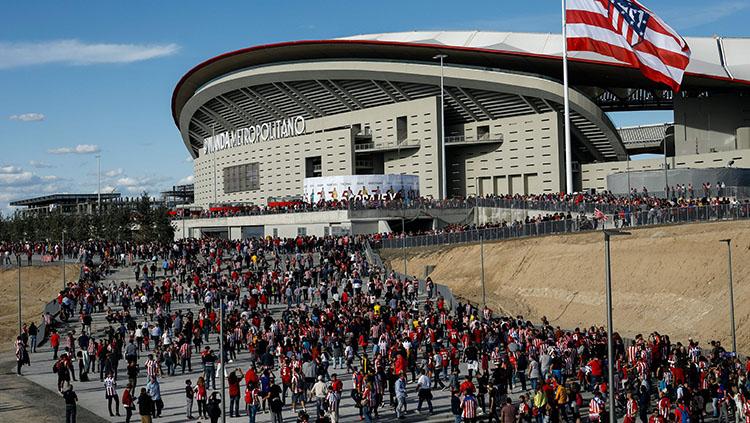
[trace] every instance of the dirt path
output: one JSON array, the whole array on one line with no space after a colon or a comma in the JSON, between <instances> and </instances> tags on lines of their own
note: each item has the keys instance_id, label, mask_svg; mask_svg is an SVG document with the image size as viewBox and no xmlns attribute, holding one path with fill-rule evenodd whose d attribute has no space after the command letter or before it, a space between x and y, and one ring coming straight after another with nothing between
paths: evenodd
<instances>
[{"instance_id":1,"label":"dirt path","mask_svg":"<svg viewBox=\"0 0 750 423\"><path fill-rule=\"evenodd\" d=\"M736 221L705 224L694 224L633 230L631 236L612 238L614 329L628 336L655 330L668 335L675 341L686 341L689 336L699 340L705 345L714 338L731 347L728 301L727 248L719 239L732 238L734 285L738 347L741 352L750 352L750 296L750 222ZM485 244L485 270L488 304L495 309L523 315L537 323L543 315L554 325L571 328L605 324L604 291L604 258L603 237L599 232L498 242ZM454 293L475 303L481 303L479 245L410 250L408 264L409 273L422 275L426 265L435 265L432 280L450 286ZM400 252L383 252L381 256L395 268L402 266Z\"/></svg>"}]
</instances>

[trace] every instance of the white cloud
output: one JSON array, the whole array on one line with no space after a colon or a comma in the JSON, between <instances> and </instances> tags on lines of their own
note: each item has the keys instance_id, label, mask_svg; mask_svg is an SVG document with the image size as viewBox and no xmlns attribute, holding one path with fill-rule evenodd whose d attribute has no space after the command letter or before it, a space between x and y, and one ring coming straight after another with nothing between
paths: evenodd
<instances>
[{"instance_id":1,"label":"white cloud","mask_svg":"<svg viewBox=\"0 0 750 423\"><path fill-rule=\"evenodd\" d=\"M74 147L63 147L51 149L48 150L48 153L53 154L91 154L96 153L100 151L99 145L85 144L80 144Z\"/></svg>"},{"instance_id":2,"label":"white cloud","mask_svg":"<svg viewBox=\"0 0 750 423\"><path fill-rule=\"evenodd\" d=\"M194 176L192 175L190 175L183 178L178 181L178 185L193 184L194 182Z\"/></svg>"},{"instance_id":3,"label":"white cloud","mask_svg":"<svg viewBox=\"0 0 750 423\"><path fill-rule=\"evenodd\" d=\"M139 176L135 177L129 176L124 176L114 181L114 185L132 194L140 194L144 192L148 192L152 195L159 192L163 188L164 183L171 179L161 176Z\"/></svg>"},{"instance_id":4,"label":"white cloud","mask_svg":"<svg viewBox=\"0 0 750 423\"><path fill-rule=\"evenodd\" d=\"M113 169L105 172L103 176L111 178L119 176L123 174L123 169L121 168L116 168L118 169Z\"/></svg>"},{"instance_id":5,"label":"white cloud","mask_svg":"<svg viewBox=\"0 0 750 423\"><path fill-rule=\"evenodd\" d=\"M0 69L5 69L25 66L55 63L74 65L84 65L114 63L131 63L175 54L179 49L178 44L122 44L100 43L87 43L74 39L67 40L56 40L40 42L0 42Z\"/></svg>"},{"instance_id":6,"label":"white cloud","mask_svg":"<svg viewBox=\"0 0 750 423\"><path fill-rule=\"evenodd\" d=\"M4 166L0 166L0 174L15 174L23 172L22 168L16 166L10 165L6 165Z\"/></svg>"},{"instance_id":7,"label":"white cloud","mask_svg":"<svg viewBox=\"0 0 750 423\"><path fill-rule=\"evenodd\" d=\"M45 162L41 161L33 160L29 160L29 165L33 167L38 169L47 168L53 168L54 166Z\"/></svg>"},{"instance_id":8,"label":"white cloud","mask_svg":"<svg viewBox=\"0 0 750 423\"><path fill-rule=\"evenodd\" d=\"M185 162L190 163L192 163L194 160L192 156L187 156L187 159L186 157Z\"/></svg>"},{"instance_id":9,"label":"white cloud","mask_svg":"<svg viewBox=\"0 0 750 423\"><path fill-rule=\"evenodd\" d=\"M722 2L706 2L704 7L691 8L690 13L685 14L685 8L683 7L665 10L664 17L667 23L671 26L681 30L690 29L713 23L722 19L733 15L750 7L750 2L746 1L726 1Z\"/></svg>"},{"instance_id":10,"label":"white cloud","mask_svg":"<svg viewBox=\"0 0 750 423\"><path fill-rule=\"evenodd\" d=\"M23 114L16 114L9 116L9 119L12 120L26 122L37 122L42 121L47 117L43 114L39 113L25 113Z\"/></svg>"}]
</instances>

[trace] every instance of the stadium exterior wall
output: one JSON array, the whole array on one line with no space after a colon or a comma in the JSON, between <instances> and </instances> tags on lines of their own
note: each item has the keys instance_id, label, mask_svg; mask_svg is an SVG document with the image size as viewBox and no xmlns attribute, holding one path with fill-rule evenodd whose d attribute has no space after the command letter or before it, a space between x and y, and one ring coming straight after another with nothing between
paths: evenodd
<instances>
[{"instance_id":1,"label":"stadium exterior wall","mask_svg":"<svg viewBox=\"0 0 750 423\"><path fill-rule=\"evenodd\" d=\"M587 164L581 166L582 182L583 189L605 190L609 188L607 184L607 177L612 174L622 172L633 171L664 170L664 158L638 160L611 162ZM726 167L730 161L734 161L733 166L739 168L750 168L750 149L739 150L710 153L676 156L667 158L667 164L670 169L702 169ZM658 190L663 191L664 185ZM714 183L718 181L703 181ZM642 187L634 187L640 190Z\"/></svg>"}]
</instances>

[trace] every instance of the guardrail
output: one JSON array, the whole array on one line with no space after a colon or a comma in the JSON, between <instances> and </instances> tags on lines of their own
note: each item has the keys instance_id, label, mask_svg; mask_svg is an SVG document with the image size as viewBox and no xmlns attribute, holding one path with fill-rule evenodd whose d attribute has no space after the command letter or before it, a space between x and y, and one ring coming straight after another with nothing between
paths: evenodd
<instances>
[{"instance_id":1,"label":"guardrail","mask_svg":"<svg viewBox=\"0 0 750 423\"><path fill-rule=\"evenodd\" d=\"M455 311L458 304L457 300L448 286L436 283L433 282L435 292L433 294L432 299L434 300L439 295L443 297L445 303L451 311ZM368 241L365 245L365 254L369 263L374 266L382 269L386 269L386 267L382 261L382 260L375 250L374 251ZM419 284L419 293L426 293L426 282L423 278L418 278ZM397 276L404 278L403 274L394 270L394 272Z\"/></svg>"},{"instance_id":2,"label":"guardrail","mask_svg":"<svg viewBox=\"0 0 750 423\"><path fill-rule=\"evenodd\" d=\"M449 136L445 137L445 144L460 144L483 143L503 143L503 137L494 137L472 138L468 138L464 135L458 135L456 136Z\"/></svg>"},{"instance_id":3,"label":"guardrail","mask_svg":"<svg viewBox=\"0 0 750 423\"><path fill-rule=\"evenodd\" d=\"M380 244L380 248L386 249L411 248L479 242L480 238L487 240L499 240L567 233L592 231L596 229L594 220L565 219L557 221L546 221L501 227L473 229L458 232L422 235L383 239ZM654 209L643 211L637 211L608 216L608 226L627 227L641 227L657 225L700 222L742 220L750 218L750 204L745 203L738 205L719 205L713 206Z\"/></svg>"}]
</instances>

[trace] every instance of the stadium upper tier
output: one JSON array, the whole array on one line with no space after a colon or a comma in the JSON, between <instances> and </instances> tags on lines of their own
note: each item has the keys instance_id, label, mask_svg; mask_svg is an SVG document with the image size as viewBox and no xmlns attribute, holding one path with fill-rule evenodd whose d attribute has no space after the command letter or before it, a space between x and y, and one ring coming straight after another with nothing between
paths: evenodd
<instances>
[{"instance_id":1,"label":"stadium upper tier","mask_svg":"<svg viewBox=\"0 0 750 423\"><path fill-rule=\"evenodd\" d=\"M298 41L257 46L226 53L199 64L182 77L172 95L172 113L188 150L196 157L203 142L213 131L220 132L299 115L309 119L431 96L439 95L439 72L435 55L446 54L445 124L484 120L561 110L562 36L553 34L490 32L414 32L362 35L338 39ZM597 54L576 52L570 55L570 79L573 90L571 100L573 132L580 155L597 161L624 160L627 147L604 112L630 110L668 110L673 108L673 96L697 96L704 92L750 90L750 39L686 37L692 53L681 93L677 94L646 79L638 69Z\"/></svg>"}]
</instances>

